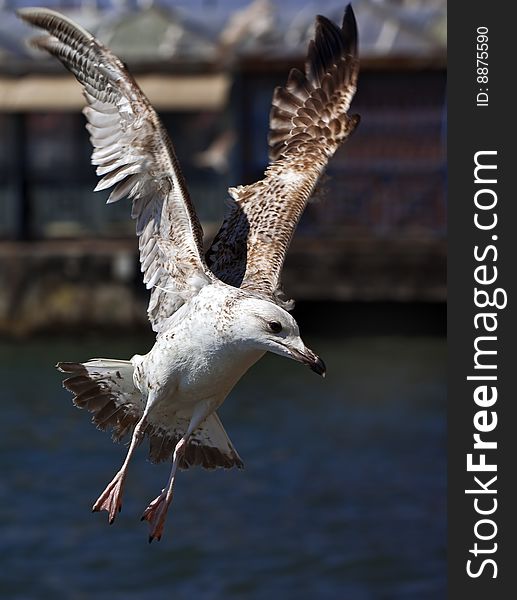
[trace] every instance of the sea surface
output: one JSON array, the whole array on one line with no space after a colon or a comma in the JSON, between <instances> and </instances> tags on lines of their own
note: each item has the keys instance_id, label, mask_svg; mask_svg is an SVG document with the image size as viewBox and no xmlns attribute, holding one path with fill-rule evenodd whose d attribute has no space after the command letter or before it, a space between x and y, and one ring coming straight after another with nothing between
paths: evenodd
<instances>
[{"instance_id":1,"label":"sea surface","mask_svg":"<svg viewBox=\"0 0 517 600\"><path fill-rule=\"evenodd\" d=\"M61 376L53 367L57 360L82 360L97 356L124 358L148 350L150 339L112 336L83 338L45 338L24 342L0 342L0 470L0 598L11 600L47 599L98 600L181 599L442 600L446 597L446 505L445 339L437 336L371 336L343 339L307 338L306 343L325 359L329 371L325 381L299 364L276 356L267 356L241 380L220 411L222 422L245 462L245 470L207 472L198 468L180 473L163 540L149 545L147 524L140 522L140 514L166 483L169 464L151 465L142 445L130 469L122 512L110 527L105 514L90 514L91 505L119 467L126 449L92 426L88 414L73 407L70 395L61 388Z\"/></svg>"}]
</instances>

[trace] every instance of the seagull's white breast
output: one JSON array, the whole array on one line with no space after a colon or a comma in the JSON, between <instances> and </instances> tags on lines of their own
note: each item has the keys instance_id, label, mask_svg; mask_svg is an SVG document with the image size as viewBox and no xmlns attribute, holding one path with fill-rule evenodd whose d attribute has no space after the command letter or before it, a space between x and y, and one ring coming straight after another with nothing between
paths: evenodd
<instances>
[{"instance_id":1,"label":"seagull's white breast","mask_svg":"<svg viewBox=\"0 0 517 600\"><path fill-rule=\"evenodd\" d=\"M227 285L208 285L190 302L182 307L170 320L168 327L159 335L153 348L141 361L136 371L140 380L137 384L143 393L154 396L153 402L166 402L170 407L183 408L194 405L204 400L214 404L214 409L222 403L229 392L247 370L262 356L263 352L238 343L232 338L231 325L232 313L231 302L227 302L232 294Z\"/></svg>"}]
</instances>

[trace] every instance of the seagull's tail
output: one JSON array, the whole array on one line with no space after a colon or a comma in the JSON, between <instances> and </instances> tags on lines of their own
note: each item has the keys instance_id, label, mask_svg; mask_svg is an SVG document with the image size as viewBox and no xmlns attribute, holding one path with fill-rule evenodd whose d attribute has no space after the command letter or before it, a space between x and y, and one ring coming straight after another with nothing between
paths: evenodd
<instances>
[{"instance_id":1,"label":"seagull's tail","mask_svg":"<svg viewBox=\"0 0 517 600\"><path fill-rule=\"evenodd\" d=\"M207 469L223 468L228 469L233 467L242 468L243 462L228 436L217 414L214 412L193 432L188 441L185 452L178 466L183 470L196 465L200 465ZM192 416L191 411L186 411L182 414L178 413L166 423L162 422L154 424L153 429L148 433L150 440L150 449L149 456L151 461L156 463L171 459L176 445L187 430ZM152 414L149 421L153 427Z\"/></svg>"},{"instance_id":2,"label":"seagull's tail","mask_svg":"<svg viewBox=\"0 0 517 600\"><path fill-rule=\"evenodd\" d=\"M105 430L112 427L113 433L113 439L119 441L128 433L142 416L145 405L144 399L133 383L133 365L130 361L97 358L84 363L60 362L56 366L60 371L71 375L63 381L63 386L74 394L73 402L79 408L86 409L93 414L92 422L100 429Z\"/></svg>"},{"instance_id":3,"label":"seagull's tail","mask_svg":"<svg viewBox=\"0 0 517 600\"><path fill-rule=\"evenodd\" d=\"M84 363L61 362L56 365L61 372L71 375L63 381L64 387L74 394L73 402L79 408L88 410L93 416L92 421L100 429L105 430L111 427L113 439L119 441L130 432L143 415L145 407L146 399L135 386L133 380L134 365L130 361L96 358ZM184 469L196 465L200 465L208 469L237 467L242 469L243 462L226 433L223 426L216 413L212 413L190 436L180 467ZM151 412L144 432L149 439L149 457L152 462L160 462L171 459L175 447L188 428L191 416L191 410L168 415L155 421Z\"/></svg>"}]
</instances>

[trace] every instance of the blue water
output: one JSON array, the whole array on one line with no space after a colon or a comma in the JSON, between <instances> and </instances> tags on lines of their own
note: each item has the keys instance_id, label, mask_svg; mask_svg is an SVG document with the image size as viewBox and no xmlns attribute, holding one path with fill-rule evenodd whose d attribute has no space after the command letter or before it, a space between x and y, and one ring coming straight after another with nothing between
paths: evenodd
<instances>
[{"instance_id":1,"label":"blue water","mask_svg":"<svg viewBox=\"0 0 517 600\"><path fill-rule=\"evenodd\" d=\"M225 427L244 460L245 470L207 472L200 469L181 472L162 542L147 544L147 525L139 521L142 510L157 495L167 479L169 465L151 465L142 446L130 470L123 510L111 528L104 514L90 514L90 506L118 468L126 450L90 424L88 414L74 408L52 365L58 360L81 360L97 355L125 358L148 349L149 339L86 339L86 341L45 339L15 344L0 343L1 456L0 505L0 597L12 600L32 599L117 600L158 599L238 599L435 600L445 599L446 475L445 438L445 340L434 337L357 337L345 341L308 338L307 343L325 358L329 372L325 381L296 363L277 357L266 357L241 381L220 411Z\"/></svg>"}]
</instances>

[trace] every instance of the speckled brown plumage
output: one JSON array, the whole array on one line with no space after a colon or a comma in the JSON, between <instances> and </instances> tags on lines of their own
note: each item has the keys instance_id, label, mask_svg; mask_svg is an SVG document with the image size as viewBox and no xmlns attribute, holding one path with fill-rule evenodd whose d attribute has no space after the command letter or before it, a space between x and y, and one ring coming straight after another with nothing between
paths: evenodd
<instances>
[{"instance_id":1,"label":"speckled brown plumage","mask_svg":"<svg viewBox=\"0 0 517 600\"><path fill-rule=\"evenodd\" d=\"M21 9L18 14L32 25L45 29L49 34L32 39L33 45L57 57L75 76L82 85L88 105L83 111L88 121L87 127L93 147L92 163L97 166L97 174L102 177L95 190L103 190L114 186L108 200L109 204L128 196L132 201L132 215L136 223L144 282L151 291L148 313L154 330L159 332L161 323L177 309L193 292L189 280L193 275L211 278L202 255L202 230L192 203L171 142L156 113L139 87L120 60L88 32L61 15L45 9Z\"/></svg>"},{"instance_id":2,"label":"speckled brown plumage","mask_svg":"<svg viewBox=\"0 0 517 600\"><path fill-rule=\"evenodd\" d=\"M230 189L231 207L204 261L202 254L202 231L190 198L172 145L155 111L121 61L89 33L66 18L45 9L21 9L20 16L33 25L46 29L49 34L33 39L34 45L56 56L76 77L83 86L88 105L84 110L94 150L92 160L102 178L96 189L114 188L107 202L113 202L127 196L133 201L132 215L136 222L144 282L151 291L148 313L154 330L159 332L165 320L215 275L224 282L281 302L278 292L281 271L287 250L299 219L330 157L357 125L359 118L347 113L356 88L358 69L356 24L352 9L347 6L341 29L321 15L317 17L315 38L309 45L305 71L292 70L284 87L278 87L274 92L269 134L270 164L263 179L254 184Z\"/></svg>"},{"instance_id":3,"label":"speckled brown plumage","mask_svg":"<svg viewBox=\"0 0 517 600\"><path fill-rule=\"evenodd\" d=\"M286 86L275 88L270 119L269 147L271 162L263 179L254 184L230 189L233 201L223 224L207 254L207 263L215 275L227 283L276 299L281 271L287 250L299 219L329 159L358 124L358 115L349 116L347 112L356 89L358 70L357 47L357 29L353 12L350 6L346 10L341 29L322 16L317 17L315 40L310 43L305 70L305 74L295 68L291 71Z\"/></svg>"}]
</instances>

